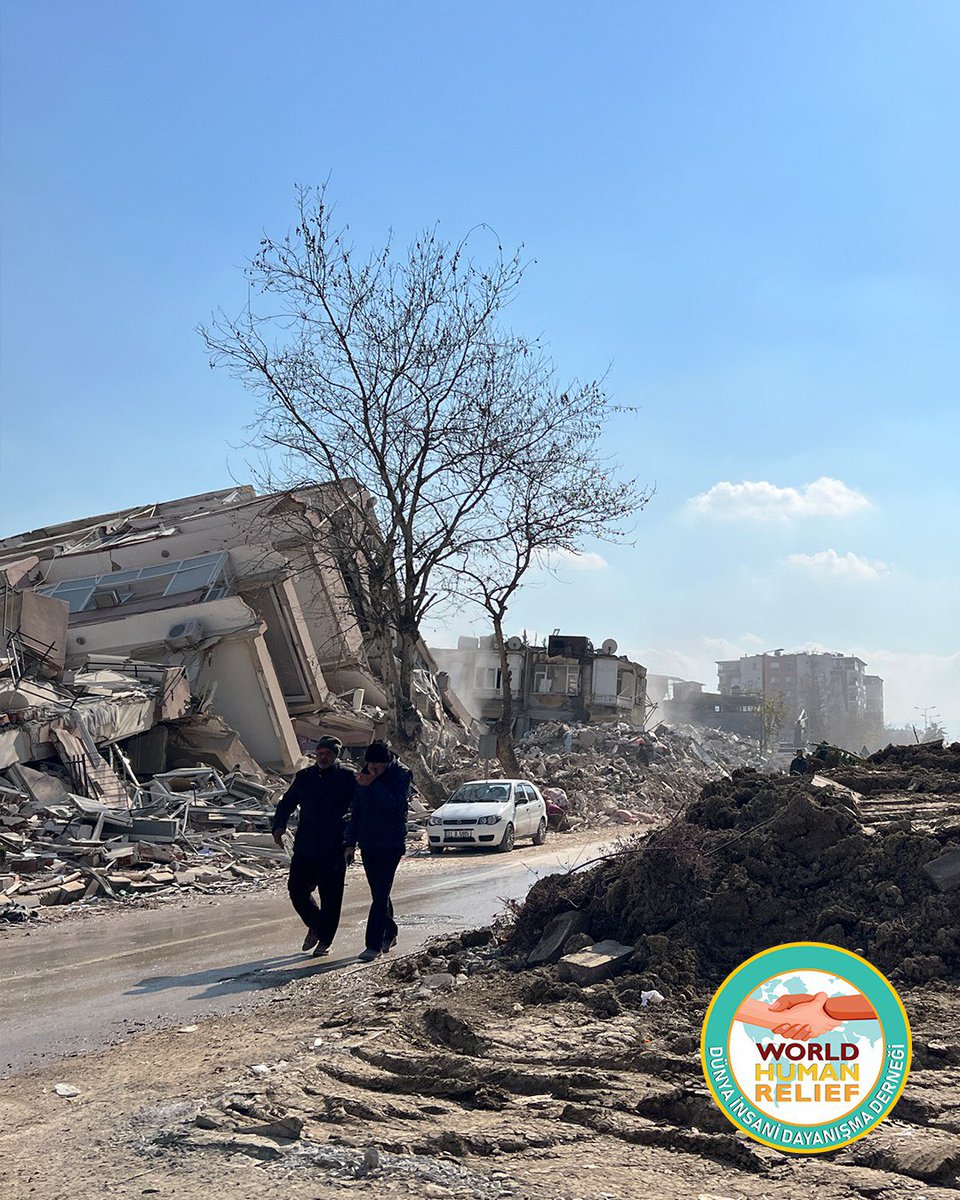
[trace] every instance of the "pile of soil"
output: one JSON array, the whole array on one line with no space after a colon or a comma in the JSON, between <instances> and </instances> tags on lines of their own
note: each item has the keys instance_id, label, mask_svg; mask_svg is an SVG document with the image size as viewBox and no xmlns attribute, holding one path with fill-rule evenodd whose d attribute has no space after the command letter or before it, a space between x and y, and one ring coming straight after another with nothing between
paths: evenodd
<instances>
[{"instance_id":1,"label":"pile of soil","mask_svg":"<svg viewBox=\"0 0 960 1200\"><path fill-rule=\"evenodd\" d=\"M960 888L941 895L921 867L947 850L960 848L956 822L946 822L941 830L917 830L905 819L874 829L866 827L855 798L841 789L822 788L802 779L763 775L747 768L703 787L700 797L668 825L588 871L546 878L533 886L511 934L510 949L519 954L531 949L549 919L573 907L589 913L591 936L635 945L634 968L669 985L717 982L749 956L778 943L803 940L824 941L860 952L884 972L902 981L919 982L960 977ZM945 760L952 758L953 748L941 751Z\"/></svg>"},{"instance_id":2,"label":"pile of soil","mask_svg":"<svg viewBox=\"0 0 960 1200\"><path fill-rule=\"evenodd\" d=\"M867 762L878 765L891 764L906 768L923 767L942 772L954 773L960 776L960 741L945 747L942 739L934 742L898 745L891 744L868 758Z\"/></svg>"}]
</instances>

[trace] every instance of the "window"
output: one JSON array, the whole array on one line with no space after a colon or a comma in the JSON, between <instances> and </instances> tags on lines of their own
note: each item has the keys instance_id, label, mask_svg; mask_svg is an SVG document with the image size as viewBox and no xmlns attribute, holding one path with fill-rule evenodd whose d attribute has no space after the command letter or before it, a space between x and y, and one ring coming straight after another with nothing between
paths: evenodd
<instances>
[{"instance_id":1,"label":"window","mask_svg":"<svg viewBox=\"0 0 960 1200\"><path fill-rule=\"evenodd\" d=\"M533 692L537 694L556 694L575 695L579 693L580 687L580 667L575 665L546 664L536 668L534 675Z\"/></svg>"},{"instance_id":2,"label":"window","mask_svg":"<svg viewBox=\"0 0 960 1200\"><path fill-rule=\"evenodd\" d=\"M476 672L475 685L478 690L499 690L501 687L502 676L500 668L488 667L477 667Z\"/></svg>"},{"instance_id":3,"label":"window","mask_svg":"<svg viewBox=\"0 0 960 1200\"><path fill-rule=\"evenodd\" d=\"M129 602L196 593L199 601L221 598L230 591L228 552L221 552L184 560L113 572L96 577L69 580L36 589L42 594L68 602L70 613L77 613L100 607L115 607Z\"/></svg>"}]
</instances>

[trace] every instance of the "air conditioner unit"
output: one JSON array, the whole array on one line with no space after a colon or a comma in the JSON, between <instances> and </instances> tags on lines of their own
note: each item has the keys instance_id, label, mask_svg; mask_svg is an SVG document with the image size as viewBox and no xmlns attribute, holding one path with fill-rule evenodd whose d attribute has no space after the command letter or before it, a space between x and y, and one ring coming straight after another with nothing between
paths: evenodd
<instances>
[{"instance_id":1,"label":"air conditioner unit","mask_svg":"<svg viewBox=\"0 0 960 1200\"><path fill-rule=\"evenodd\" d=\"M166 646L172 650L182 650L196 647L203 641L204 633L202 623L194 618L186 621L178 623L171 627L165 639Z\"/></svg>"},{"instance_id":2,"label":"air conditioner unit","mask_svg":"<svg viewBox=\"0 0 960 1200\"><path fill-rule=\"evenodd\" d=\"M511 651L517 651L523 649L523 639L517 636L512 636L506 640L506 648Z\"/></svg>"}]
</instances>

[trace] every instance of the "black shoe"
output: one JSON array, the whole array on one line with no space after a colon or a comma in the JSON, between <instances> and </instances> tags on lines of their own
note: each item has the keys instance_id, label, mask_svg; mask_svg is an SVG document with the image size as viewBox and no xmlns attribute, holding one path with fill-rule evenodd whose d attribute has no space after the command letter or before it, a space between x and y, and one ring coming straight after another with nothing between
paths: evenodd
<instances>
[{"instance_id":1,"label":"black shoe","mask_svg":"<svg viewBox=\"0 0 960 1200\"><path fill-rule=\"evenodd\" d=\"M312 957L321 957L329 955L330 945L318 942L313 951Z\"/></svg>"},{"instance_id":2,"label":"black shoe","mask_svg":"<svg viewBox=\"0 0 960 1200\"><path fill-rule=\"evenodd\" d=\"M306 952L312 949L319 941L319 936L314 930L308 928L307 932L302 945L302 950Z\"/></svg>"},{"instance_id":3,"label":"black shoe","mask_svg":"<svg viewBox=\"0 0 960 1200\"><path fill-rule=\"evenodd\" d=\"M368 947L358 955L358 960L365 963L373 961L380 956L382 950L375 948Z\"/></svg>"},{"instance_id":4,"label":"black shoe","mask_svg":"<svg viewBox=\"0 0 960 1200\"><path fill-rule=\"evenodd\" d=\"M385 939L382 946L382 953L389 953L395 946L397 942L397 935L395 935L391 938Z\"/></svg>"}]
</instances>

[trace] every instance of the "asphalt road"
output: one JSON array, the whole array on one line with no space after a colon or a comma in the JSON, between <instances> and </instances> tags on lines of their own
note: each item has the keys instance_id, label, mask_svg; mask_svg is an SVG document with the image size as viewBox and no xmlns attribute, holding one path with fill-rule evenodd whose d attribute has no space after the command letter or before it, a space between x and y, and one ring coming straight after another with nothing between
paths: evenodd
<instances>
[{"instance_id":1,"label":"asphalt road","mask_svg":"<svg viewBox=\"0 0 960 1200\"><path fill-rule=\"evenodd\" d=\"M112 910L84 919L73 918L0 943L0 1077L64 1055L97 1049L145 1027L185 1023L270 999L271 991L293 980L326 971L363 968L354 958L361 951L369 896L359 864L349 871L341 926L329 958L315 960L300 952L303 930L282 889L189 899L153 909ZM535 879L595 857L601 846L550 839L544 847L518 847L510 854L448 853L441 858L408 860L401 864L393 894L400 935L395 953L409 953L437 933L484 925L496 916L508 900L523 898Z\"/></svg>"}]
</instances>

